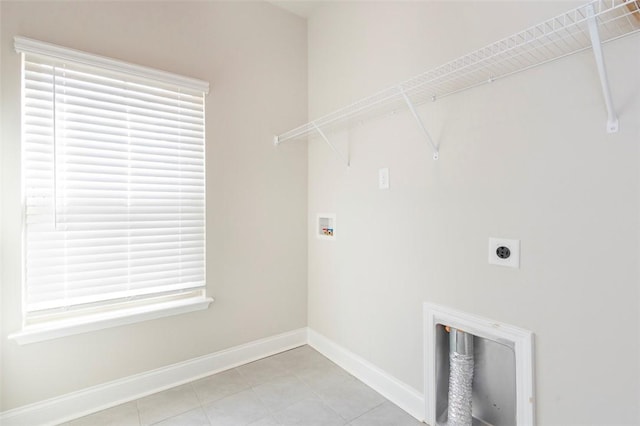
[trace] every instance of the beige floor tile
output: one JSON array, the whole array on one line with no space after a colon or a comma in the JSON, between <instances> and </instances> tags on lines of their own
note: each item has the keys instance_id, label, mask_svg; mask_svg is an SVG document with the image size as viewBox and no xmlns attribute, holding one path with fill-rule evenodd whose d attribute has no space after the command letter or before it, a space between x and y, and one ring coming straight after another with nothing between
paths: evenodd
<instances>
[{"instance_id":1,"label":"beige floor tile","mask_svg":"<svg viewBox=\"0 0 640 426\"><path fill-rule=\"evenodd\" d=\"M306 345L273 356L273 361L280 364L286 369L290 371L297 371L303 369L329 365L332 365L332 362L318 352Z\"/></svg>"},{"instance_id":2,"label":"beige floor tile","mask_svg":"<svg viewBox=\"0 0 640 426\"><path fill-rule=\"evenodd\" d=\"M270 411L278 411L303 399L310 398L318 399L318 397L311 389L311 388L294 375L287 375L275 379L266 383L253 388L255 392L267 407Z\"/></svg>"},{"instance_id":3,"label":"beige floor tile","mask_svg":"<svg viewBox=\"0 0 640 426\"><path fill-rule=\"evenodd\" d=\"M376 407L386 401L382 396L358 380L348 380L328 387L318 392L324 402L347 421L351 421Z\"/></svg>"},{"instance_id":4,"label":"beige floor tile","mask_svg":"<svg viewBox=\"0 0 640 426\"><path fill-rule=\"evenodd\" d=\"M160 392L138 400L137 403L142 425L150 425L166 419L187 412L201 405L191 384L186 384Z\"/></svg>"},{"instance_id":5,"label":"beige floor tile","mask_svg":"<svg viewBox=\"0 0 640 426\"><path fill-rule=\"evenodd\" d=\"M332 363L329 364L319 365L309 368L295 369L294 374L298 377L313 390L318 393L331 387L336 386L343 382L356 379L344 370Z\"/></svg>"},{"instance_id":6,"label":"beige floor tile","mask_svg":"<svg viewBox=\"0 0 640 426\"><path fill-rule=\"evenodd\" d=\"M387 401L370 411L357 418L348 425L352 426L418 426L425 425L392 403Z\"/></svg>"},{"instance_id":7,"label":"beige floor tile","mask_svg":"<svg viewBox=\"0 0 640 426\"><path fill-rule=\"evenodd\" d=\"M69 426L139 426L140 424L137 406L135 402L125 403L75 420L68 423Z\"/></svg>"},{"instance_id":8,"label":"beige floor tile","mask_svg":"<svg viewBox=\"0 0 640 426\"><path fill-rule=\"evenodd\" d=\"M271 416L268 416L263 418L249 424L248 426L280 426L282 425Z\"/></svg>"},{"instance_id":9,"label":"beige floor tile","mask_svg":"<svg viewBox=\"0 0 640 426\"><path fill-rule=\"evenodd\" d=\"M242 376L246 380L253 385L259 385L285 375L290 374L288 370L279 360L272 357L268 357L236 368L236 369Z\"/></svg>"},{"instance_id":10,"label":"beige floor tile","mask_svg":"<svg viewBox=\"0 0 640 426\"><path fill-rule=\"evenodd\" d=\"M253 391L249 389L214 402L203 407L211 424L217 426L235 426L246 425L268 416L269 412L267 408L264 404Z\"/></svg>"},{"instance_id":11,"label":"beige floor tile","mask_svg":"<svg viewBox=\"0 0 640 426\"><path fill-rule=\"evenodd\" d=\"M279 423L284 426L341 426L346 423L344 419L322 402L316 399L305 399L294 404L274 414Z\"/></svg>"},{"instance_id":12,"label":"beige floor tile","mask_svg":"<svg viewBox=\"0 0 640 426\"><path fill-rule=\"evenodd\" d=\"M202 407L198 407L198 408L188 411L187 412L177 416L169 418L153 425L154 426L210 426L210 423Z\"/></svg>"},{"instance_id":13,"label":"beige floor tile","mask_svg":"<svg viewBox=\"0 0 640 426\"><path fill-rule=\"evenodd\" d=\"M197 381L193 382L193 387L201 403L204 404L218 400L249 388L249 383L236 369L231 369L205 378Z\"/></svg>"}]
</instances>

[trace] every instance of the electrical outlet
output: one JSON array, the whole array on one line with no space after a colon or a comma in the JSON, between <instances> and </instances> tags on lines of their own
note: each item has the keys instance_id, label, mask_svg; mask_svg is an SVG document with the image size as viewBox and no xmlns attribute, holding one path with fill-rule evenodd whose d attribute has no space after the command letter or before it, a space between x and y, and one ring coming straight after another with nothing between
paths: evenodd
<instances>
[{"instance_id":1,"label":"electrical outlet","mask_svg":"<svg viewBox=\"0 0 640 426\"><path fill-rule=\"evenodd\" d=\"M379 169L379 189L389 189L389 169L387 168L383 168Z\"/></svg>"},{"instance_id":2,"label":"electrical outlet","mask_svg":"<svg viewBox=\"0 0 640 426\"><path fill-rule=\"evenodd\" d=\"M497 238L489 238L488 257L489 264L493 264L515 268L519 268L520 254L520 240Z\"/></svg>"}]
</instances>

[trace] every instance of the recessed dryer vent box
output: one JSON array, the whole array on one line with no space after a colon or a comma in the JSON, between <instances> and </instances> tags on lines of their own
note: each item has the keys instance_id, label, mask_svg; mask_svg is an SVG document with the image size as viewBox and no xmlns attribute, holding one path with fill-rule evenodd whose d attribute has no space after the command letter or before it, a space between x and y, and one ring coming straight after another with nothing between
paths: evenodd
<instances>
[{"instance_id":1,"label":"recessed dryer vent box","mask_svg":"<svg viewBox=\"0 0 640 426\"><path fill-rule=\"evenodd\" d=\"M327 239L331 240L335 239L336 227L336 214L331 214L324 213L322 214L318 214L317 218L316 233L317 238L322 239Z\"/></svg>"},{"instance_id":2,"label":"recessed dryer vent box","mask_svg":"<svg viewBox=\"0 0 640 426\"><path fill-rule=\"evenodd\" d=\"M464 417L465 423L475 426L535 426L535 417L533 375L533 332L504 323L430 303L424 303L425 357L425 422L430 425L447 426ZM461 374L461 359L466 360L466 374ZM469 383L469 364L471 364L472 378ZM450 416L456 416L451 423ZM452 340L453 332L457 337Z\"/></svg>"}]
</instances>

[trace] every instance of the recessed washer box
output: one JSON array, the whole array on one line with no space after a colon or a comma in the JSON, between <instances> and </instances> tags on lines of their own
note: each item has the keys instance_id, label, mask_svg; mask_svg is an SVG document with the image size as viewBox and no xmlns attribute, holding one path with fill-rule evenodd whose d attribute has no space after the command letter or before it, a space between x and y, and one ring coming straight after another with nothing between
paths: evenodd
<instances>
[{"instance_id":1,"label":"recessed washer box","mask_svg":"<svg viewBox=\"0 0 640 426\"><path fill-rule=\"evenodd\" d=\"M515 268L519 268L520 258L520 240L489 237L488 258L489 264L504 266Z\"/></svg>"},{"instance_id":2,"label":"recessed washer box","mask_svg":"<svg viewBox=\"0 0 640 426\"><path fill-rule=\"evenodd\" d=\"M322 213L317 215L316 230L316 234L317 238L322 239L335 240L336 224L336 215L331 213Z\"/></svg>"}]
</instances>

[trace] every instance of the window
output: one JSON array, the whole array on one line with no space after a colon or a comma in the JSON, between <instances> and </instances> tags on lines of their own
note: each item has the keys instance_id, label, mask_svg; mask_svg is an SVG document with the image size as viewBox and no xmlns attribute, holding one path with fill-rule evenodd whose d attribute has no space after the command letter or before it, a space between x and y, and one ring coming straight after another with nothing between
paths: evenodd
<instances>
[{"instance_id":1,"label":"window","mask_svg":"<svg viewBox=\"0 0 640 426\"><path fill-rule=\"evenodd\" d=\"M173 313L206 308L211 300L205 297L205 122L204 97L208 89L208 83L80 52L16 36L15 47L22 56L23 72L22 103L22 154L24 221L23 332L16 333L18 340L43 340L38 334L40 330L77 328L81 331L103 327L114 320L119 323L159 316L159 312Z\"/></svg>"}]
</instances>

